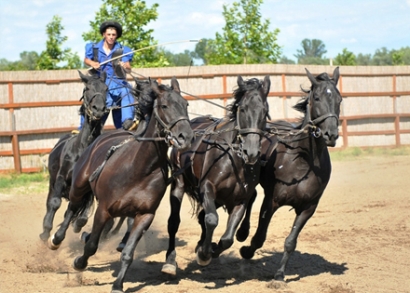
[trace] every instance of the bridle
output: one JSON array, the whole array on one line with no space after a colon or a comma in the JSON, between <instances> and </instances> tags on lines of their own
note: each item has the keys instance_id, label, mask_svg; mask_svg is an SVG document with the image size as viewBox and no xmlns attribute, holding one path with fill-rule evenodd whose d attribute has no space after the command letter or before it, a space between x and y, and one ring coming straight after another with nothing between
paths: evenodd
<instances>
[{"instance_id":1,"label":"bridle","mask_svg":"<svg viewBox=\"0 0 410 293\"><path fill-rule=\"evenodd\" d=\"M96 92L89 100L88 102L86 98L85 99L86 90L84 90L83 95L80 100L80 101L83 100L84 109L85 113L88 118L90 122L93 121L97 121L101 119L101 117L95 117L91 109L91 103L95 97L96 98L97 96L101 96L103 100L104 104L105 102L106 96L102 93ZM104 111L104 113L108 113L109 111L108 109Z\"/></svg>"},{"instance_id":2,"label":"bridle","mask_svg":"<svg viewBox=\"0 0 410 293\"><path fill-rule=\"evenodd\" d=\"M311 101L313 93L313 91L310 91L310 93L308 97L307 104L306 114L307 124L310 129L310 133L311 133L313 137L318 138L322 135L322 131L321 130L317 125L326 120L327 119L332 117L336 119L337 123L337 126L339 126L339 118L336 114L332 113L327 113L316 118L312 120L311 117L312 105Z\"/></svg>"}]
</instances>

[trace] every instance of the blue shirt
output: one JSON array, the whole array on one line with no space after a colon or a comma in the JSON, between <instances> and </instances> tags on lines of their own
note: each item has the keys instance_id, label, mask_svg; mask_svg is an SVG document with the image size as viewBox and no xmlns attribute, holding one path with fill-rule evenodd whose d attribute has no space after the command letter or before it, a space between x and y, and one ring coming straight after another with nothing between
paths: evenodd
<instances>
[{"instance_id":1,"label":"blue shirt","mask_svg":"<svg viewBox=\"0 0 410 293\"><path fill-rule=\"evenodd\" d=\"M95 44L93 43L87 43L85 49L85 57L92 60L94 59L93 46L98 47L98 63L102 63L108 60L112 59L112 54L116 49L123 48L123 54L129 54L120 58L122 62L130 62L135 54L133 53L129 53L133 51L129 47L120 45L118 42L114 42L114 47L108 55L105 52L103 48L104 40L99 41L101 42ZM107 74L107 78L115 77L113 66L111 61L101 65L101 70L105 70Z\"/></svg>"}]
</instances>

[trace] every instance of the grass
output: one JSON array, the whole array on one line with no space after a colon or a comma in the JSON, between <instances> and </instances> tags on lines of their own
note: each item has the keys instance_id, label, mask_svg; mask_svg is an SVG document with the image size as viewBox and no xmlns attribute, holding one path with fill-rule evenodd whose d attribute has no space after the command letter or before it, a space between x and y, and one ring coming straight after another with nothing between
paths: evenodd
<instances>
[{"instance_id":1,"label":"grass","mask_svg":"<svg viewBox=\"0 0 410 293\"><path fill-rule=\"evenodd\" d=\"M337 150L333 151L330 147L330 154L331 160L340 161L352 159L362 157L369 157L374 156L372 157L382 156L386 157L393 156L410 156L410 147L390 148L378 148L374 147L370 148L366 148L352 147L354 148L349 148L342 150Z\"/></svg>"},{"instance_id":2,"label":"grass","mask_svg":"<svg viewBox=\"0 0 410 293\"><path fill-rule=\"evenodd\" d=\"M48 184L48 173L47 173L41 172L43 173L30 173L18 174L14 173L2 174L0 176L0 190L7 190L15 188L24 187L31 185L34 183L38 183L42 186L47 186Z\"/></svg>"}]
</instances>

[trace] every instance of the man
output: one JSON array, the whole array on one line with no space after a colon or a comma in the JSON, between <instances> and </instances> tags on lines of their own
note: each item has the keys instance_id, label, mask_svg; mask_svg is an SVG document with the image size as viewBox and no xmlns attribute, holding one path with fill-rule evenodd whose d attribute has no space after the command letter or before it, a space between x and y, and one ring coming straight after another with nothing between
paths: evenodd
<instances>
[{"instance_id":1,"label":"man","mask_svg":"<svg viewBox=\"0 0 410 293\"><path fill-rule=\"evenodd\" d=\"M134 98L131 93L131 86L126 80L126 73L131 73L131 63L133 56L132 50L128 47L122 45L116 41L122 36L122 26L116 21L109 20L104 22L100 25L100 32L104 39L97 43L87 43L85 49L85 56L84 63L98 72L105 71L107 74L106 83L108 87L107 98L107 108L117 105L124 108L112 110L113 121L116 128L123 128L127 130L133 126L134 112L134 106L124 107L134 103ZM124 54L128 54L122 57L108 62L106 61ZM103 125L107 118L108 114L102 119ZM82 126L84 117L81 115L81 124Z\"/></svg>"}]
</instances>

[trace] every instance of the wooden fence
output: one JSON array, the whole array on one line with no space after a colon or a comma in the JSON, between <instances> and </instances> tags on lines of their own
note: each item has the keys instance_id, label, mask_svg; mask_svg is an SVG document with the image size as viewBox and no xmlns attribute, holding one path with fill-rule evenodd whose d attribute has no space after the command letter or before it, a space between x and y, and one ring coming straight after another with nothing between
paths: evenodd
<instances>
[{"instance_id":1,"label":"wooden fence","mask_svg":"<svg viewBox=\"0 0 410 293\"><path fill-rule=\"evenodd\" d=\"M0 72L0 146L0 172L36 172L46 167L47 156L60 136L76 128L79 120L76 113L80 104L79 99L83 86L76 71L69 71L27 72ZM410 144L410 68L406 66L390 67L341 67L338 87L343 97L340 120L340 137L335 149L353 146L363 147L378 146L390 146L397 147ZM139 74L157 79L168 85L172 76L177 77L185 97L189 102L190 115L204 115L208 114L218 117L225 115L223 110L196 98L209 99L214 103L224 106L230 103L237 76L262 78L266 75L270 76L272 85L269 96L270 114L273 119L282 119L293 120L300 115L291 108L301 97L300 85L307 89L310 85L303 65L233 65L225 66L184 67L155 69L133 69ZM324 66L309 66L309 71L315 75L324 72L332 74L334 67ZM110 117L104 129L113 129Z\"/></svg>"}]
</instances>

